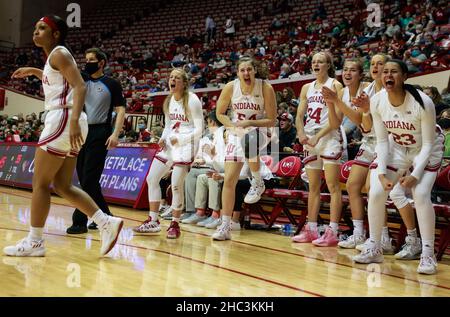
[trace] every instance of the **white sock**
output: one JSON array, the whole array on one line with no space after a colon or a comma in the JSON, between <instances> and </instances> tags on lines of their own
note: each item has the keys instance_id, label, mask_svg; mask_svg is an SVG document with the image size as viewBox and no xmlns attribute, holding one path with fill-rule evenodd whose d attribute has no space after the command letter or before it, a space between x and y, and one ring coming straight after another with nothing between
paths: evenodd
<instances>
[{"instance_id":1,"label":"white sock","mask_svg":"<svg viewBox=\"0 0 450 317\"><path fill-rule=\"evenodd\" d=\"M226 215L222 216L222 223L225 225L230 225L231 221L231 216L224 216Z\"/></svg>"},{"instance_id":2,"label":"white sock","mask_svg":"<svg viewBox=\"0 0 450 317\"><path fill-rule=\"evenodd\" d=\"M387 240L391 239L389 237L389 231L388 227L383 227L382 230L382 240Z\"/></svg>"},{"instance_id":3,"label":"white sock","mask_svg":"<svg viewBox=\"0 0 450 317\"><path fill-rule=\"evenodd\" d=\"M353 234L358 237L363 236L364 232L364 221L362 220L353 220L352 223L353 221L354 230Z\"/></svg>"},{"instance_id":4,"label":"white sock","mask_svg":"<svg viewBox=\"0 0 450 317\"><path fill-rule=\"evenodd\" d=\"M430 240L423 240L422 243L422 255L429 256L433 256L434 254L434 239Z\"/></svg>"},{"instance_id":5,"label":"white sock","mask_svg":"<svg viewBox=\"0 0 450 317\"><path fill-rule=\"evenodd\" d=\"M157 212L150 211L149 214L150 218L151 216L152 222L154 222L158 221L158 216L159 216Z\"/></svg>"},{"instance_id":6,"label":"white sock","mask_svg":"<svg viewBox=\"0 0 450 317\"><path fill-rule=\"evenodd\" d=\"M329 226L333 231L336 235L338 233L339 225L339 224L334 222L330 222Z\"/></svg>"},{"instance_id":7,"label":"white sock","mask_svg":"<svg viewBox=\"0 0 450 317\"><path fill-rule=\"evenodd\" d=\"M103 212L103 211L99 209L91 218L93 222L95 222L98 226L100 228L104 227L108 220L108 216L104 213Z\"/></svg>"},{"instance_id":8,"label":"white sock","mask_svg":"<svg viewBox=\"0 0 450 317\"><path fill-rule=\"evenodd\" d=\"M411 230L407 230L407 234L408 236L413 238L417 238L417 232L416 228L415 228Z\"/></svg>"},{"instance_id":9,"label":"white sock","mask_svg":"<svg viewBox=\"0 0 450 317\"><path fill-rule=\"evenodd\" d=\"M368 247L371 248L382 249L381 242L382 241L376 241L375 239L371 238L370 238L368 243Z\"/></svg>"},{"instance_id":10,"label":"white sock","mask_svg":"<svg viewBox=\"0 0 450 317\"><path fill-rule=\"evenodd\" d=\"M178 218L172 217L172 221L179 223L180 222L180 218Z\"/></svg>"},{"instance_id":11,"label":"white sock","mask_svg":"<svg viewBox=\"0 0 450 317\"><path fill-rule=\"evenodd\" d=\"M43 238L43 232L44 228L42 227L43 228L31 227L30 225L30 231L28 236L29 240L38 241L42 240Z\"/></svg>"},{"instance_id":12,"label":"white sock","mask_svg":"<svg viewBox=\"0 0 450 317\"><path fill-rule=\"evenodd\" d=\"M317 222L309 222L307 223L311 231L317 231Z\"/></svg>"},{"instance_id":13,"label":"white sock","mask_svg":"<svg viewBox=\"0 0 450 317\"><path fill-rule=\"evenodd\" d=\"M252 171L251 173L254 179L259 183L263 182L262 181L261 175L259 171L255 172Z\"/></svg>"}]
</instances>

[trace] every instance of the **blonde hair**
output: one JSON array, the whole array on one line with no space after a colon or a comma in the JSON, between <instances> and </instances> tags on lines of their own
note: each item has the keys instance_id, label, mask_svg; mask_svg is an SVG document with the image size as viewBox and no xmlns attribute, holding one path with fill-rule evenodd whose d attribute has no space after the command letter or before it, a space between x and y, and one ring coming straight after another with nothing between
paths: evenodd
<instances>
[{"instance_id":1,"label":"blonde hair","mask_svg":"<svg viewBox=\"0 0 450 317\"><path fill-rule=\"evenodd\" d=\"M187 73L181 68L176 68L171 71L171 73L177 71L181 76L184 84L184 88L182 98L183 102L183 106L186 116L190 117L189 102L189 81ZM163 110L164 114L168 114L169 110L169 104L171 99L173 95L173 93L169 93L169 94L165 99L163 105Z\"/></svg>"},{"instance_id":2,"label":"blonde hair","mask_svg":"<svg viewBox=\"0 0 450 317\"><path fill-rule=\"evenodd\" d=\"M330 66L328 69L328 75L330 78L334 78L335 76L335 68L332 54L328 52L322 51L321 52L317 52L313 57L314 59L314 56L320 54L325 56L326 60L326 61Z\"/></svg>"}]
</instances>

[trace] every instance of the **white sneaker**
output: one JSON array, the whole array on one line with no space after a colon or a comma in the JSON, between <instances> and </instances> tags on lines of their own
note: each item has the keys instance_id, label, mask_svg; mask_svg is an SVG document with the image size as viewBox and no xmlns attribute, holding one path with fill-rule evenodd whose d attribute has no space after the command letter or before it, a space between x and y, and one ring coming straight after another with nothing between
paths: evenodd
<instances>
[{"instance_id":1,"label":"white sneaker","mask_svg":"<svg viewBox=\"0 0 450 317\"><path fill-rule=\"evenodd\" d=\"M231 240L231 228L229 224L222 223L217 229L215 233L212 236L213 240L223 241L226 240Z\"/></svg>"},{"instance_id":2,"label":"white sneaker","mask_svg":"<svg viewBox=\"0 0 450 317\"><path fill-rule=\"evenodd\" d=\"M392 244L392 238L385 239L383 236L381 240L381 245L383 250L383 254L387 255L391 255L395 253L395 249Z\"/></svg>"},{"instance_id":3,"label":"white sneaker","mask_svg":"<svg viewBox=\"0 0 450 317\"><path fill-rule=\"evenodd\" d=\"M419 259L422 251L421 243L420 238L416 238L408 236L407 236L405 240L405 244L403 245L401 250L394 256L396 259L403 260L410 260Z\"/></svg>"},{"instance_id":4,"label":"white sneaker","mask_svg":"<svg viewBox=\"0 0 450 317\"><path fill-rule=\"evenodd\" d=\"M231 221L231 230L234 231L239 231L241 230L241 226L239 222L237 222Z\"/></svg>"},{"instance_id":5,"label":"white sneaker","mask_svg":"<svg viewBox=\"0 0 450 317\"><path fill-rule=\"evenodd\" d=\"M167 220L171 220L172 218L172 208L169 208L159 216L162 216L160 217Z\"/></svg>"},{"instance_id":6,"label":"white sneaker","mask_svg":"<svg viewBox=\"0 0 450 317\"><path fill-rule=\"evenodd\" d=\"M368 247L370 239L368 239L370 238L366 239L364 243L357 245L356 245L355 249L362 252Z\"/></svg>"},{"instance_id":7,"label":"white sneaker","mask_svg":"<svg viewBox=\"0 0 450 317\"><path fill-rule=\"evenodd\" d=\"M215 219L211 222L205 225L205 228L210 229L215 229L219 226L220 226L222 222L220 217L218 218L213 218Z\"/></svg>"},{"instance_id":8,"label":"white sneaker","mask_svg":"<svg viewBox=\"0 0 450 317\"><path fill-rule=\"evenodd\" d=\"M251 186L247 194L244 199L244 202L248 204L253 204L259 201L261 197L265 190L265 185L263 180L259 183L253 178L252 177Z\"/></svg>"},{"instance_id":9,"label":"white sneaker","mask_svg":"<svg viewBox=\"0 0 450 317\"><path fill-rule=\"evenodd\" d=\"M4 254L8 256L23 257L41 257L45 256L46 251L44 245L44 240L35 241L37 240L31 240L27 237L17 242L19 243L13 246L8 246L3 249Z\"/></svg>"},{"instance_id":10,"label":"white sneaker","mask_svg":"<svg viewBox=\"0 0 450 317\"><path fill-rule=\"evenodd\" d=\"M417 270L418 273L431 275L432 274L436 274L437 272L437 261L435 255L429 256L422 255L420 259L420 262L418 267Z\"/></svg>"},{"instance_id":11,"label":"white sneaker","mask_svg":"<svg viewBox=\"0 0 450 317\"><path fill-rule=\"evenodd\" d=\"M204 227L214 221L217 218L215 218L211 216L209 217L208 218L197 223L197 226Z\"/></svg>"},{"instance_id":12,"label":"white sneaker","mask_svg":"<svg viewBox=\"0 0 450 317\"><path fill-rule=\"evenodd\" d=\"M134 232L141 233L157 233L161 231L161 229L159 220L155 221L149 216L147 220L146 220L140 225L134 228L133 229Z\"/></svg>"},{"instance_id":13,"label":"white sneaker","mask_svg":"<svg viewBox=\"0 0 450 317\"><path fill-rule=\"evenodd\" d=\"M100 254L103 256L110 252L116 243L118 239L119 235L124 223L122 219L120 218L108 216L108 220L106 224L100 229L100 234L102 242Z\"/></svg>"},{"instance_id":14,"label":"white sneaker","mask_svg":"<svg viewBox=\"0 0 450 317\"><path fill-rule=\"evenodd\" d=\"M383 240L383 237L381 243L383 254L387 255L394 254L394 248L392 245L392 238L391 238L388 240ZM370 238L369 238L362 244L360 244L355 247L356 250L363 252L367 248Z\"/></svg>"},{"instance_id":15,"label":"white sneaker","mask_svg":"<svg viewBox=\"0 0 450 317\"><path fill-rule=\"evenodd\" d=\"M200 216L195 213L189 217L181 221L184 224L197 224L199 222L207 219L207 216Z\"/></svg>"},{"instance_id":16,"label":"white sneaker","mask_svg":"<svg viewBox=\"0 0 450 317\"><path fill-rule=\"evenodd\" d=\"M366 264L373 263L381 263L384 261L383 252L381 248L377 248L373 246L369 246L363 250L360 254L353 257L353 261L360 263Z\"/></svg>"},{"instance_id":17,"label":"white sneaker","mask_svg":"<svg viewBox=\"0 0 450 317\"><path fill-rule=\"evenodd\" d=\"M170 205L164 205L162 206L161 206L159 210L159 214L161 214L161 215L165 212L170 208Z\"/></svg>"},{"instance_id":18,"label":"white sneaker","mask_svg":"<svg viewBox=\"0 0 450 317\"><path fill-rule=\"evenodd\" d=\"M357 247L357 246L365 243L365 238L366 237L362 236L351 235L345 240L339 242L338 245L339 247L349 249L353 249Z\"/></svg>"}]
</instances>

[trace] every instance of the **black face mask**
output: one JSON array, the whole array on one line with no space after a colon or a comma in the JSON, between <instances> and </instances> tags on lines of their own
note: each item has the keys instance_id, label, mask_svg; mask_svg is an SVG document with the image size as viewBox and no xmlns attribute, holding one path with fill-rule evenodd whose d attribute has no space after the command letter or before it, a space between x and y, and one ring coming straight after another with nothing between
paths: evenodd
<instances>
[{"instance_id":1,"label":"black face mask","mask_svg":"<svg viewBox=\"0 0 450 317\"><path fill-rule=\"evenodd\" d=\"M99 62L92 62L90 63L86 63L84 70L87 74L92 75L98 71L100 69Z\"/></svg>"},{"instance_id":2,"label":"black face mask","mask_svg":"<svg viewBox=\"0 0 450 317\"><path fill-rule=\"evenodd\" d=\"M450 118L442 118L437 121L439 122L437 122L440 127L445 130L450 129Z\"/></svg>"}]
</instances>

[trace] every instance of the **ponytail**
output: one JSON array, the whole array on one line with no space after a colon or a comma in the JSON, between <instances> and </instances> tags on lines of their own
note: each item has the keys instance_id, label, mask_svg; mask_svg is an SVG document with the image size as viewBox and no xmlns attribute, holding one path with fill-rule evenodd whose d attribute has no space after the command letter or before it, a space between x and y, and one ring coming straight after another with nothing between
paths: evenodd
<instances>
[{"instance_id":1,"label":"ponytail","mask_svg":"<svg viewBox=\"0 0 450 317\"><path fill-rule=\"evenodd\" d=\"M404 84L403 87L403 89L409 92L414 98L422 107L424 110L425 108L423 100L418 91L415 87L409 84Z\"/></svg>"}]
</instances>

